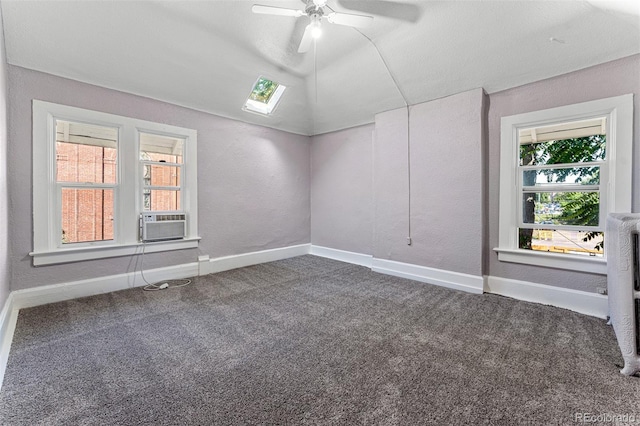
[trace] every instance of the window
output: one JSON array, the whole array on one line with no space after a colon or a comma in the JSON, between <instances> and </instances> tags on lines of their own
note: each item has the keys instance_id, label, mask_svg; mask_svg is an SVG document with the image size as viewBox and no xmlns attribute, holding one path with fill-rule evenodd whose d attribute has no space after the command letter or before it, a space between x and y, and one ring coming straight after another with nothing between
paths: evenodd
<instances>
[{"instance_id":1,"label":"window","mask_svg":"<svg viewBox=\"0 0 640 426\"><path fill-rule=\"evenodd\" d=\"M183 168L182 164L184 139L151 134L142 132L140 136L140 160L143 170L142 211L180 211L182 203L181 196L183 192L181 187Z\"/></svg>"},{"instance_id":2,"label":"window","mask_svg":"<svg viewBox=\"0 0 640 426\"><path fill-rule=\"evenodd\" d=\"M60 194L59 214L61 218L61 244L65 245L84 242L109 241L114 239L113 221L114 217L114 190L117 185L117 158L118 128L101 126L55 119L55 168L56 192Z\"/></svg>"},{"instance_id":3,"label":"window","mask_svg":"<svg viewBox=\"0 0 640 426\"><path fill-rule=\"evenodd\" d=\"M632 95L617 97L501 118L500 219L498 257L502 261L530 264L604 274L606 270L606 241L604 231L606 216L612 212L629 212L631 208L631 175L632 119L633 108Z\"/></svg>"},{"instance_id":4,"label":"window","mask_svg":"<svg viewBox=\"0 0 640 426\"><path fill-rule=\"evenodd\" d=\"M272 113L276 107L286 87L280 84L261 76L255 83L249 96L243 107L245 111L268 115Z\"/></svg>"},{"instance_id":5,"label":"window","mask_svg":"<svg viewBox=\"0 0 640 426\"><path fill-rule=\"evenodd\" d=\"M154 243L145 248L148 252L197 247L197 135L194 130L33 100L33 184L34 250L31 254L35 265L41 265L134 254L140 248L140 214L145 211L178 212L187 217L187 234L184 240Z\"/></svg>"},{"instance_id":6,"label":"window","mask_svg":"<svg viewBox=\"0 0 640 426\"><path fill-rule=\"evenodd\" d=\"M518 130L519 153L518 176L518 193L522 194L522 202L517 204L521 211L518 215L518 248L545 252L581 254L600 257L604 257L604 215L606 211L602 188L607 188L606 176L601 173L606 166L606 117L574 121L553 125Z\"/></svg>"}]
</instances>

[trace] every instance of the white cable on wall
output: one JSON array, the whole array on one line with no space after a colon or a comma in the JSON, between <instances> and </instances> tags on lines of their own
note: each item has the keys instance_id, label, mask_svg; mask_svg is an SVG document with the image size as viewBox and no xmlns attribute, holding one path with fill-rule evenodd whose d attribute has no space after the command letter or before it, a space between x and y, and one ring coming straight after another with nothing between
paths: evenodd
<instances>
[{"instance_id":1,"label":"white cable on wall","mask_svg":"<svg viewBox=\"0 0 640 426\"><path fill-rule=\"evenodd\" d=\"M412 207L411 198L411 147L410 124L410 106L396 79L392 73L386 61L377 46L370 37L360 31L358 28L352 27L355 30L368 40L375 49L383 64L387 72L391 78L405 105L407 113L407 186L408 190L407 205L408 210L407 217L408 221L407 230L407 244L412 245L411 235L411 205Z\"/></svg>"}]
</instances>

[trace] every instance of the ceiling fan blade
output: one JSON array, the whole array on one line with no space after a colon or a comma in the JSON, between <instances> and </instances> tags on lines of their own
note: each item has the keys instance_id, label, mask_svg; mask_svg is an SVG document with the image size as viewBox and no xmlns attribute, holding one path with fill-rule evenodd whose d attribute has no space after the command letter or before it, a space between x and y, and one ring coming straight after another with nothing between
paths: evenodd
<instances>
[{"instance_id":1,"label":"ceiling fan blade","mask_svg":"<svg viewBox=\"0 0 640 426\"><path fill-rule=\"evenodd\" d=\"M264 14L299 17L305 15L304 11L300 10L284 8L270 6L258 5L252 5L252 13Z\"/></svg>"},{"instance_id":2,"label":"ceiling fan blade","mask_svg":"<svg viewBox=\"0 0 640 426\"><path fill-rule=\"evenodd\" d=\"M305 29L304 33L302 38L298 49L298 53L303 53L307 52L310 48L313 40L312 33L312 26L310 23Z\"/></svg>"},{"instance_id":3,"label":"ceiling fan blade","mask_svg":"<svg viewBox=\"0 0 640 426\"><path fill-rule=\"evenodd\" d=\"M335 24L350 26L355 27L366 27L370 25L373 20L372 16L350 14L334 12L327 14L328 21Z\"/></svg>"},{"instance_id":4,"label":"ceiling fan blade","mask_svg":"<svg viewBox=\"0 0 640 426\"><path fill-rule=\"evenodd\" d=\"M403 21L416 22L420 19L422 12L421 8L415 1L411 2L408 0L403 1L399 0L336 0L339 6L355 13L378 16L382 16Z\"/></svg>"}]
</instances>

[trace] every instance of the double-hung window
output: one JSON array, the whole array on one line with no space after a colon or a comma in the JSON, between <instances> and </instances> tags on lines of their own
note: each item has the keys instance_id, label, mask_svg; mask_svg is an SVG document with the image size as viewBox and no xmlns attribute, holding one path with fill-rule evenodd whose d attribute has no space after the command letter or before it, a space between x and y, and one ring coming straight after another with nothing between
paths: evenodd
<instances>
[{"instance_id":1,"label":"double-hung window","mask_svg":"<svg viewBox=\"0 0 640 426\"><path fill-rule=\"evenodd\" d=\"M55 128L55 175L54 202L59 205L54 214L54 222L60 222L61 232L59 246L64 247L82 243L91 243L114 240L114 195L118 187L117 164L119 128L59 119L55 119L53 124Z\"/></svg>"},{"instance_id":2,"label":"double-hung window","mask_svg":"<svg viewBox=\"0 0 640 426\"><path fill-rule=\"evenodd\" d=\"M631 208L632 95L622 96L501 118L500 218L498 255L500 260L605 274L606 270L606 247L605 222L607 214L614 212L629 212Z\"/></svg>"},{"instance_id":3,"label":"double-hung window","mask_svg":"<svg viewBox=\"0 0 640 426\"><path fill-rule=\"evenodd\" d=\"M142 168L143 181L142 190L142 211L170 212L181 211L182 200L183 164L183 149L185 142L183 138L172 137L143 132L139 132L140 146L140 161Z\"/></svg>"},{"instance_id":4,"label":"double-hung window","mask_svg":"<svg viewBox=\"0 0 640 426\"><path fill-rule=\"evenodd\" d=\"M133 254L139 251L141 244L141 214L147 212L179 214L185 221L185 238L151 243L144 249L149 252L197 247L197 134L194 130L33 100L33 185L34 265L42 265Z\"/></svg>"}]
</instances>

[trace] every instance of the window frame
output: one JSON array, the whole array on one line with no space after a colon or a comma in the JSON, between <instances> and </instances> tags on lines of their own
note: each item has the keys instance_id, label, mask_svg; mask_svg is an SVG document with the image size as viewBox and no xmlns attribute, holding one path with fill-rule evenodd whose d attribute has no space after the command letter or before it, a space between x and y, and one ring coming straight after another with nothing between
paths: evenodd
<instances>
[{"instance_id":1,"label":"window frame","mask_svg":"<svg viewBox=\"0 0 640 426\"><path fill-rule=\"evenodd\" d=\"M519 248L518 241L518 230L522 203L520 190L519 143L519 129L543 126L598 117L607 117L607 139L605 165L600 169L601 182L600 189L601 207L599 227L604 228L603 218L612 212L623 213L630 212L632 205L632 170L633 94L619 96L509 116L501 117L500 167L499 236L498 247L494 248L500 261L602 274L606 274L606 249L602 258L573 254L565 254L533 251Z\"/></svg>"},{"instance_id":2,"label":"window frame","mask_svg":"<svg viewBox=\"0 0 640 426\"><path fill-rule=\"evenodd\" d=\"M180 206L184 206L185 200L185 171L184 162L185 152L183 152L183 163L164 163L151 160L145 160L141 158L141 151L139 149L138 156L139 165L141 173L140 176L141 180L140 184L138 206L141 212L147 213L151 212L156 213L156 212L174 214L180 213L185 210L145 210L145 190L153 191L156 190L175 190L180 191ZM151 184L153 166L166 167L176 167L179 171L179 185L175 186L160 186ZM186 145L186 141L183 135L164 133L160 134L152 130L138 128L137 132L138 150L140 147L142 134L164 136L183 140L183 151ZM145 171L146 166L150 168L150 181L148 185L145 181ZM150 197L150 206L152 202Z\"/></svg>"},{"instance_id":3,"label":"window frame","mask_svg":"<svg viewBox=\"0 0 640 426\"><path fill-rule=\"evenodd\" d=\"M140 132L184 138L182 196L182 209L187 219L187 231L184 239L143 244L147 253L198 247L197 194L197 131L185 128L37 100L33 100L33 142L33 251L29 253L32 257L34 266L46 265L137 254L141 251L143 243L139 239L139 221L143 178L139 169L139 136ZM114 239L109 241L86 242L60 245L61 201L58 193L60 186L56 180L56 120L61 120L105 126L118 129L118 140L116 182L114 186L113 225Z\"/></svg>"},{"instance_id":4,"label":"window frame","mask_svg":"<svg viewBox=\"0 0 640 426\"><path fill-rule=\"evenodd\" d=\"M51 150L51 162L53 177L49 190L54 192L51 199L55 199L56 210L48 217L53 221L51 225L53 228L48 236L49 244L55 245L55 250L61 250L70 247L77 248L107 246L112 246L116 240L116 236L118 231L116 226L118 214L118 190L120 186L118 170L119 170L120 154L120 127L110 124L91 122L84 120L69 120L59 115L53 115L51 125L52 132L49 136L49 144L48 146ZM117 130L116 151L116 176L115 183L104 183L72 182L58 181L57 176L57 154L56 150L57 136L57 120L110 127ZM59 233L55 235L56 229L62 230L62 193L63 189L92 190L105 190L109 189L113 190L113 232L114 238L111 240L91 241L72 243L73 246L63 244ZM38 170L34 162L34 171ZM35 175L34 177L34 190L35 188ZM34 208L36 206L34 198Z\"/></svg>"}]
</instances>

